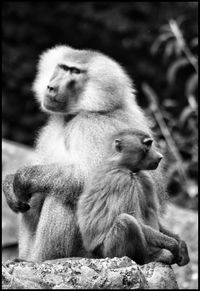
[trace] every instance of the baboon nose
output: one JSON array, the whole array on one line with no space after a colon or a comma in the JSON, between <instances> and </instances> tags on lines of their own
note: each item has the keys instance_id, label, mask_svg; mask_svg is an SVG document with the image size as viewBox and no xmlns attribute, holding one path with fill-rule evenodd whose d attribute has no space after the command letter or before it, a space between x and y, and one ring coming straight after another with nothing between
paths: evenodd
<instances>
[{"instance_id":1,"label":"baboon nose","mask_svg":"<svg viewBox=\"0 0 200 291\"><path fill-rule=\"evenodd\" d=\"M48 97L53 98L56 96L57 92L57 88L54 86L48 85L47 88L47 92L46 90Z\"/></svg>"},{"instance_id":2,"label":"baboon nose","mask_svg":"<svg viewBox=\"0 0 200 291\"><path fill-rule=\"evenodd\" d=\"M51 86L48 85L47 88L49 92L55 92L55 87Z\"/></svg>"},{"instance_id":3,"label":"baboon nose","mask_svg":"<svg viewBox=\"0 0 200 291\"><path fill-rule=\"evenodd\" d=\"M152 145L153 139L151 138L144 138L142 142L144 144L149 147Z\"/></svg>"}]
</instances>

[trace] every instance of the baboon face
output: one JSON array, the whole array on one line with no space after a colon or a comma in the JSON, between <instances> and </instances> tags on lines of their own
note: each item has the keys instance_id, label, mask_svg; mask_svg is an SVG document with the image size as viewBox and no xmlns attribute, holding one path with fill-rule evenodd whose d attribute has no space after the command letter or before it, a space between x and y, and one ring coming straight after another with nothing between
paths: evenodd
<instances>
[{"instance_id":1,"label":"baboon face","mask_svg":"<svg viewBox=\"0 0 200 291\"><path fill-rule=\"evenodd\" d=\"M35 80L33 84L33 91L43 110L48 112L59 113L67 115L75 115L82 111L93 112L104 111L111 111L117 108L123 107L125 102L133 102L133 93L134 91L131 80L122 67L115 61L101 53L89 50L80 50L65 46L57 46L44 52L41 56L38 65L38 72Z\"/></svg>"},{"instance_id":2,"label":"baboon face","mask_svg":"<svg viewBox=\"0 0 200 291\"><path fill-rule=\"evenodd\" d=\"M140 170L153 170L157 168L160 162L163 157L159 152L152 148L153 139L148 135L142 132L138 131L134 132L123 133L116 138L115 139L115 149L118 153L118 162L120 166L123 166L129 169L133 172L136 172Z\"/></svg>"},{"instance_id":3,"label":"baboon face","mask_svg":"<svg viewBox=\"0 0 200 291\"><path fill-rule=\"evenodd\" d=\"M64 63L59 63L56 67L52 76L47 86L44 98L43 105L46 110L53 112L59 112L63 113L68 111L76 105L78 101L78 99L82 92L84 87L87 80L87 71L80 66L70 66Z\"/></svg>"}]
</instances>

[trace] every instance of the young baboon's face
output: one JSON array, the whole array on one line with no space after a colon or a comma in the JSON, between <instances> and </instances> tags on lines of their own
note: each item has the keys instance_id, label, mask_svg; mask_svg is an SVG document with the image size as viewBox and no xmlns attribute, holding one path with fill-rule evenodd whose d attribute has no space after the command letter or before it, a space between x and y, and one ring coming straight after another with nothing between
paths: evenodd
<instances>
[{"instance_id":1,"label":"young baboon's face","mask_svg":"<svg viewBox=\"0 0 200 291\"><path fill-rule=\"evenodd\" d=\"M157 168L163 156L158 152L152 148L152 144L153 140L150 136L140 131L132 131L134 132L128 131L130 132L125 132L118 135L115 139L115 149L118 154L118 164L129 169L133 172L136 172L140 170L153 170Z\"/></svg>"}]
</instances>

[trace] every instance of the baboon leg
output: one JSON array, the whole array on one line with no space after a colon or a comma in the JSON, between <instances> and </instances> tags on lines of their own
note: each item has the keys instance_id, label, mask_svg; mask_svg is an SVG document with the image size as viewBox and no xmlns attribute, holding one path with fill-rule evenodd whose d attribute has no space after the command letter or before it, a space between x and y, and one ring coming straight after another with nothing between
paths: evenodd
<instances>
[{"instance_id":1,"label":"baboon leg","mask_svg":"<svg viewBox=\"0 0 200 291\"><path fill-rule=\"evenodd\" d=\"M116 219L114 224L112 228L108 233L103 243L103 257L113 257L117 256L118 257L127 256L134 260L140 264L144 264L148 256L147 247L146 241L143 233L136 219L132 216L124 213L119 215Z\"/></svg>"},{"instance_id":2,"label":"baboon leg","mask_svg":"<svg viewBox=\"0 0 200 291\"><path fill-rule=\"evenodd\" d=\"M39 262L46 260L66 257L75 256L75 251L78 231L78 227L76 225L76 218L74 213L72 209L64 204L57 198L53 196L47 196L45 200L41 211L39 220L35 236L35 242L29 260Z\"/></svg>"},{"instance_id":3,"label":"baboon leg","mask_svg":"<svg viewBox=\"0 0 200 291\"><path fill-rule=\"evenodd\" d=\"M173 255L176 263L177 262L179 261L179 245L178 241L174 238L168 236L146 225L141 223L141 226L145 236L147 243L151 246L162 249L166 249L170 251Z\"/></svg>"},{"instance_id":4,"label":"baboon leg","mask_svg":"<svg viewBox=\"0 0 200 291\"><path fill-rule=\"evenodd\" d=\"M40 193L34 193L34 197L33 195L30 202L30 210L24 213L21 213L19 219L20 217L19 230L19 255L20 259L25 259L29 260L30 256L30 255L33 251L33 248L35 240L35 236L38 224L40 217L40 213L43 206L44 200L45 197Z\"/></svg>"},{"instance_id":5,"label":"baboon leg","mask_svg":"<svg viewBox=\"0 0 200 291\"><path fill-rule=\"evenodd\" d=\"M157 252L153 253L153 255L151 257L151 261L160 262L165 264L170 265L174 264L174 257L172 253L168 250L164 249L162 249Z\"/></svg>"},{"instance_id":6,"label":"baboon leg","mask_svg":"<svg viewBox=\"0 0 200 291\"><path fill-rule=\"evenodd\" d=\"M190 259L189 258L188 249L186 244L185 241L181 240L179 236L166 228L166 227L160 224L159 223L160 230L162 233L170 237L174 238L178 241L179 249L179 258L177 262L177 263L179 266L183 266L189 263Z\"/></svg>"}]
</instances>

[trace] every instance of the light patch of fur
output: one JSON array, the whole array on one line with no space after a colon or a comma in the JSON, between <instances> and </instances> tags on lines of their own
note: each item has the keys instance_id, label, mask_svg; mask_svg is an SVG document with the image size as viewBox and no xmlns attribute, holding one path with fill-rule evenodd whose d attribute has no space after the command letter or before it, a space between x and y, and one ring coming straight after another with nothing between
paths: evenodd
<instances>
[{"instance_id":1,"label":"light patch of fur","mask_svg":"<svg viewBox=\"0 0 200 291\"><path fill-rule=\"evenodd\" d=\"M84 93L80 99L79 106L80 110L103 111L106 107L107 111L110 111L119 108L124 107L126 103L129 99L134 103L133 94L134 90L133 85L131 80L124 70L113 60L103 55L99 55L98 57L91 58L91 59L88 71L88 81L85 88ZM91 104L91 99L93 101Z\"/></svg>"}]
</instances>

